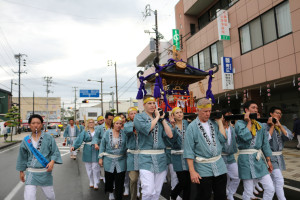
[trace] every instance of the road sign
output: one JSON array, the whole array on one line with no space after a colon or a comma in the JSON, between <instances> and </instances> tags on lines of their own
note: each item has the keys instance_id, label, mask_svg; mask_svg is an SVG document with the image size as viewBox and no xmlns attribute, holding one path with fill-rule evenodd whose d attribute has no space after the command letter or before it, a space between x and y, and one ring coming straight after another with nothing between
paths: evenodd
<instances>
[{"instance_id":1,"label":"road sign","mask_svg":"<svg viewBox=\"0 0 300 200\"><path fill-rule=\"evenodd\" d=\"M173 29L173 45L177 46L176 47L176 50L179 51L180 49L180 39L179 30L177 29Z\"/></svg>"},{"instance_id":2,"label":"road sign","mask_svg":"<svg viewBox=\"0 0 300 200\"><path fill-rule=\"evenodd\" d=\"M80 90L80 97L99 97L99 90Z\"/></svg>"}]
</instances>

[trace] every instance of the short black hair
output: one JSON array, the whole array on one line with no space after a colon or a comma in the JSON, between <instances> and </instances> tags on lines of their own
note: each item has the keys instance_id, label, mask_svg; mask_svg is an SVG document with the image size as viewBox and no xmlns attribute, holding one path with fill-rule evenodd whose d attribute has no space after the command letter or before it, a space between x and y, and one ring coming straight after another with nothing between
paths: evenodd
<instances>
[{"instance_id":1,"label":"short black hair","mask_svg":"<svg viewBox=\"0 0 300 200\"><path fill-rule=\"evenodd\" d=\"M269 114L272 113L276 112L274 111L276 110L280 110L282 113L282 109L279 107L274 106L269 109Z\"/></svg>"},{"instance_id":2,"label":"short black hair","mask_svg":"<svg viewBox=\"0 0 300 200\"><path fill-rule=\"evenodd\" d=\"M30 124L33 118L37 118L40 119L41 123L43 123L43 119L40 115L36 114L34 114L30 116L28 120L29 125Z\"/></svg>"},{"instance_id":3,"label":"short black hair","mask_svg":"<svg viewBox=\"0 0 300 200\"><path fill-rule=\"evenodd\" d=\"M257 106L257 103L255 101L251 100L248 101L243 104L243 108L244 112L246 112L245 109L249 109L250 105L252 104L256 104Z\"/></svg>"},{"instance_id":4,"label":"short black hair","mask_svg":"<svg viewBox=\"0 0 300 200\"><path fill-rule=\"evenodd\" d=\"M113 113L109 112L105 114L105 118L106 120L109 116L113 116L114 117Z\"/></svg>"},{"instance_id":5,"label":"short black hair","mask_svg":"<svg viewBox=\"0 0 300 200\"><path fill-rule=\"evenodd\" d=\"M121 116L121 115L125 117L126 117L126 114L122 113L117 113L117 116Z\"/></svg>"},{"instance_id":6,"label":"short black hair","mask_svg":"<svg viewBox=\"0 0 300 200\"><path fill-rule=\"evenodd\" d=\"M69 121L73 120L74 122L74 119L72 118L70 118Z\"/></svg>"},{"instance_id":7,"label":"short black hair","mask_svg":"<svg viewBox=\"0 0 300 200\"><path fill-rule=\"evenodd\" d=\"M144 100L148 98L153 97L152 95L147 94L143 97L143 101Z\"/></svg>"},{"instance_id":8,"label":"short black hair","mask_svg":"<svg viewBox=\"0 0 300 200\"><path fill-rule=\"evenodd\" d=\"M226 113L232 113L231 109L229 108L224 108L226 109L222 109L222 111L221 111L223 116L225 116Z\"/></svg>"}]
</instances>

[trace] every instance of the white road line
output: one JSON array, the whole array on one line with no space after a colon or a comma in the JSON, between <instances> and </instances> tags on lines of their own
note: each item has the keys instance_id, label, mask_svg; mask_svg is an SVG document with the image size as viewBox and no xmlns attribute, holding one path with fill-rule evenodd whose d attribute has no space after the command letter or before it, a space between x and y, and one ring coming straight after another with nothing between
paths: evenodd
<instances>
[{"instance_id":1,"label":"white road line","mask_svg":"<svg viewBox=\"0 0 300 200\"><path fill-rule=\"evenodd\" d=\"M11 148L1 151L0 154L15 148L21 145L19 144Z\"/></svg>"},{"instance_id":2,"label":"white road line","mask_svg":"<svg viewBox=\"0 0 300 200\"><path fill-rule=\"evenodd\" d=\"M159 200L167 200L167 199L160 195Z\"/></svg>"},{"instance_id":3,"label":"white road line","mask_svg":"<svg viewBox=\"0 0 300 200\"><path fill-rule=\"evenodd\" d=\"M236 194L233 195L237 198L242 199L242 195L240 195L236 193ZM257 199L261 199L262 200L262 198L258 197L255 198Z\"/></svg>"},{"instance_id":4,"label":"white road line","mask_svg":"<svg viewBox=\"0 0 300 200\"><path fill-rule=\"evenodd\" d=\"M11 200L19 190L20 188L21 190L21 188L24 184L24 183L20 181L13 189L4 199L5 200Z\"/></svg>"},{"instance_id":5,"label":"white road line","mask_svg":"<svg viewBox=\"0 0 300 200\"><path fill-rule=\"evenodd\" d=\"M293 187L288 185L284 185L284 187L295 191L300 192L300 189L298 188Z\"/></svg>"}]
</instances>

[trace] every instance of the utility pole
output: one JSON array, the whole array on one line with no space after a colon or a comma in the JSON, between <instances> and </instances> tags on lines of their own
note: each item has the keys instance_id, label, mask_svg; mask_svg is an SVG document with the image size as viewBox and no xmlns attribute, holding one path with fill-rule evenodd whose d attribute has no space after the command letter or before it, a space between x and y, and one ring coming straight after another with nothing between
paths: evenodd
<instances>
[{"instance_id":1,"label":"utility pole","mask_svg":"<svg viewBox=\"0 0 300 200\"><path fill-rule=\"evenodd\" d=\"M115 71L115 83L116 87L115 85L116 89L116 110L118 114L118 93L117 78L117 73L116 62L114 63ZM112 60L108 60L108 66L113 66L113 64Z\"/></svg>"},{"instance_id":2,"label":"utility pole","mask_svg":"<svg viewBox=\"0 0 300 200\"><path fill-rule=\"evenodd\" d=\"M34 116L34 90L33 93L33 113L32 113Z\"/></svg>"},{"instance_id":3,"label":"utility pole","mask_svg":"<svg viewBox=\"0 0 300 200\"><path fill-rule=\"evenodd\" d=\"M19 77L19 87L18 96L19 110L19 114L20 120L19 118L18 132L20 135L21 131L20 127L21 123L21 75L22 73L26 73L26 71L21 72L21 61L23 56L27 56L28 55L19 53L14 55L15 59L17 59L18 65L19 65L18 72L13 72L16 73L17 73ZM27 60L23 59L23 66L26 66L26 61Z\"/></svg>"},{"instance_id":4,"label":"utility pole","mask_svg":"<svg viewBox=\"0 0 300 200\"><path fill-rule=\"evenodd\" d=\"M151 4L147 4L145 7L145 13L143 13L144 19L149 16L151 16L151 12L153 12L155 16L155 28L154 32L155 30L156 40L155 38L156 44L156 60L159 65L159 41L160 37L161 37L159 32L158 31L158 27L157 10L151 10L150 5Z\"/></svg>"},{"instance_id":5,"label":"utility pole","mask_svg":"<svg viewBox=\"0 0 300 200\"><path fill-rule=\"evenodd\" d=\"M74 117L74 121L76 121L76 104L77 98L76 94L77 90L78 87L71 87L74 88L75 94L75 104Z\"/></svg>"},{"instance_id":6,"label":"utility pole","mask_svg":"<svg viewBox=\"0 0 300 200\"><path fill-rule=\"evenodd\" d=\"M103 82L102 77L100 82L101 84L101 113L102 117L104 112L103 111L104 108L103 107L103 89L102 85L103 87Z\"/></svg>"},{"instance_id":7,"label":"utility pole","mask_svg":"<svg viewBox=\"0 0 300 200\"><path fill-rule=\"evenodd\" d=\"M48 96L50 92L53 92L49 90L49 88L51 85L52 81L52 77L47 77L49 76L45 77L44 78L45 82L46 80L46 85L43 86L46 86L46 91L47 95L46 102L47 113L46 122L46 126L48 126L49 119L49 115L48 102Z\"/></svg>"}]
</instances>

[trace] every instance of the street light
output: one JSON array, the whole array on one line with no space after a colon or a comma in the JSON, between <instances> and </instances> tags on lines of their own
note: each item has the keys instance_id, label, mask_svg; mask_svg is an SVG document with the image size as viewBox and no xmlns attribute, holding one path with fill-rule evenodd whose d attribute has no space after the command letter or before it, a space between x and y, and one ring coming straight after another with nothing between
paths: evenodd
<instances>
[{"instance_id":1,"label":"street light","mask_svg":"<svg viewBox=\"0 0 300 200\"><path fill-rule=\"evenodd\" d=\"M101 81L97 80L93 80L89 79L86 81L91 81L100 82L101 84L101 114L103 117L103 95L102 86L103 82L101 77Z\"/></svg>"},{"instance_id":2,"label":"street light","mask_svg":"<svg viewBox=\"0 0 300 200\"><path fill-rule=\"evenodd\" d=\"M116 94L116 102L117 114L119 112L118 109L118 93L117 78L117 74L116 63L115 61L113 65L113 61L112 60L108 60L108 66L113 66L114 65L115 69L115 80Z\"/></svg>"}]
</instances>

